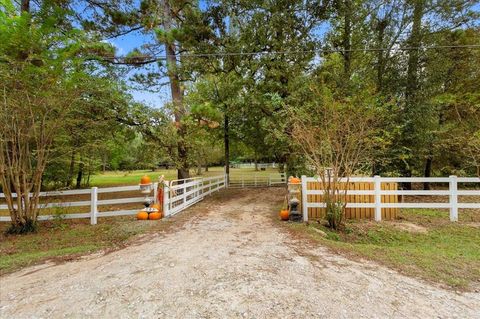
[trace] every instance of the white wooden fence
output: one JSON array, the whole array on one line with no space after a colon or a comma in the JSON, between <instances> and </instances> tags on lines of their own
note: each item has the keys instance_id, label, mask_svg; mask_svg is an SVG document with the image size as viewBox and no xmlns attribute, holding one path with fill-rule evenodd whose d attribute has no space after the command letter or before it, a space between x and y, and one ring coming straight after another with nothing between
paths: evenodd
<instances>
[{"instance_id":1,"label":"white wooden fence","mask_svg":"<svg viewBox=\"0 0 480 319\"><path fill-rule=\"evenodd\" d=\"M198 202L211 193L227 187L226 175L201 178L193 178L181 180L175 180L171 182L170 187L164 187L164 200L163 204L165 216L170 216L175 214Z\"/></svg>"},{"instance_id":2,"label":"white wooden fence","mask_svg":"<svg viewBox=\"0 0 480 319\"><path fill-rule=\"evenodd\" d=\"M142 208L142 204L135 210L121 210L105 211L99 212L98 207L104 205L139 203L144 203L144 197L136 197L98 200L98 194L139 191L139 185L131 186L101 188L93 187L89 189L45 192L40 193L40 197L59 197L71 195L90 195L90 200L63 202L56 202L39 204L39 209L58 207L90 207L90 212L84 213L71 213L59 215L62 218L69 219L86 218L90 218L91 224L97 224L97 217L104 217L134 215ZM226 179L225 175L219 176L172 181L171 186L164 186L164 198L163 207L165 216L171 216L181 211L203 199L207 195L226 187ZM58 215L40 215L37 220L51 220ZM149 196L154 196L155 202L157 201L158 182L153 184L154 193ZM11 220L9 216L0 216L0 222L7 222ZM7 210L8 206L2 203L0 210ZM0 198L5 198L4 194L0 192Z\"/></svg>"},{"instance_id":3,"label":"white wooden fence","mask_svg":"<svg viewBox=\"0 0 480 319\"><path fill-rule=\"evenodd\" d=\"M260 168L258 169L265 168L275 168L279 165L274 162L270 163L257 163L256 167L254 161L249 163L237 163L231 164L231 167L236 168L256 168L254 167Z\"/></svg>"},{"instance_id":4,"label":"white wooden fence","mask_svg":"<svg viewBox=\"0 0 480 319\"><path fill-rule=\"evenodd\" d=\"M258 174L252 174L230 175L229 184L228 186L232 188L260 187L265 187L286 185L287 181L285 173L280 173L276 174L267 174L269 175L262 174L256 175Z\"/></svg>"},{"instance_id":5,"label":"white wooden fence","mask_svg":"<svg viewBox=\"0 0 480 319\"><path fill-rule=\"evenodd\" d=\"M375 208L375 221L381 221L381 208L421 208L450 209L450 221L458 221L458 209L480 209L480 199L476 202L459 202L459 196L480 196L480 190L472 189L458 190L458 184L463 183L467 184L480 183L480 178L450 176L441 178L433 177L428 178L424 177L385 177L376 176L372 177L357 177L343 178L338 182L365 182L374 184L374 190L348 190L347 195L374 195L375 203L347 203L345 207L352 208ZM311 190L307 189L307 182L317 182L321 179L310 177L302 176L301 180L302 186L302 212L304 221L308 221L308 208L326 208L326 203L314 203L308 202L308 195L319 195L323 194L324 190ZM382 190L381 185L388 182L392 183L446 183L449 187L445 190ZM382 195L421 196L449 196L449 202L414 202L382 203Z\"/></svg>"}]
</instances>

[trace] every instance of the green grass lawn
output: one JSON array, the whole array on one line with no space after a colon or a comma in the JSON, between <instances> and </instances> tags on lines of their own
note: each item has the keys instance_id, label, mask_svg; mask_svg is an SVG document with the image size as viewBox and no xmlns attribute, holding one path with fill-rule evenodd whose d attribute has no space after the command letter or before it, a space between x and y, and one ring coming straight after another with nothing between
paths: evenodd
<instances>
[{"instance_id":1,"label":"green grass lawn","mask_svg":"<svg viewBox=\"0 0 480 319\"><path fill-rule=\"evenodd\" d=\"M394 222L348 221L345 230L341 232L334 232L319 223L312 223L307 227L300 224L288 224L295 231L305 232L314 239L336 251L350 255L371 259L408 275L415 275L431 281L442 283L454 288L470 290L480 288L480 214L474 212L468 213L460 213L461 221L457 223L451 223L448 219L448 213L434 210L418 209L411 209L400 212L400 220ZM328 235L324 238L312 228L319 228Z\"/></svg>"},{"instance_id":2,"label":"green grass lawn","mask_svg":"<svg viewBox=\"0 0 480 319\"><path fill-rule=\"evenodd\" d=\"M167 180L171 180L176 179L177 175L176 170L170 169L167 170L163 169L161 170L156 170L154 173L150 170L121 171L110 171L103 173L99 173L91 176L90 181L90 185L100 187L113 186L134 185L139 183L142 176L147 175L153 180L151 181L157 181L160 176L164 175Z\"/></svg>"},{"instance_id":3,"label":"green grass lawn","mask_svg":"<svg viewBox=\"0 0 480 319\"><path fill-rule=\"evenodd\" d=\"M174 169L161 169L154 172L150 170L120 171L111 171L103 173L99 173L91 176L90 181L90 185L100 187L114 186L133 185L138 184L142 176L147 175L154 181L158 180L159 176L164 175L167 180L172 180L177 179L177 171ZM267 176L270 174L278 174L278 169L269 168L264 171L257 171L253 168L230 168L230 175L234 178L241 175L254 176L254 175L261 176ZM223 174L224 170L224 167L210 167L208 172L202 171L202 176L211 176ZM190 170L191 177L196 176L196 170Z\"/></svg>"}]
</instances>

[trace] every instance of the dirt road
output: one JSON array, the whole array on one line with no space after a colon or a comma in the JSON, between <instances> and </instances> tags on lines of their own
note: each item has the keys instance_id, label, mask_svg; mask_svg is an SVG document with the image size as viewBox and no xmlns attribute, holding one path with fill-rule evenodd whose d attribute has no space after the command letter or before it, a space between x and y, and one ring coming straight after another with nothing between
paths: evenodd
<instances>
[{"instance_id":1,"label":"dirt road","mask_svg":"<svg viewBox=\"0 0 480 319\"><path fill-rule=\"evenodd\" d=\"M278 209L283 191L276 189L261 190L229 191L222 201L207 199L182 214L190 214L187 222L168 233L158 234L143 243L105 255L92 255L81 260L58 265L47 264L28 268L1 278L0 313L1 318L284 318L384 318L388 317L431 318L480 318L480 293L461 294L435 287L416 279L407 277L373 263L351 261L300 239L294 239L270 217L272 212Z\"/></svg>"}]
</instances>

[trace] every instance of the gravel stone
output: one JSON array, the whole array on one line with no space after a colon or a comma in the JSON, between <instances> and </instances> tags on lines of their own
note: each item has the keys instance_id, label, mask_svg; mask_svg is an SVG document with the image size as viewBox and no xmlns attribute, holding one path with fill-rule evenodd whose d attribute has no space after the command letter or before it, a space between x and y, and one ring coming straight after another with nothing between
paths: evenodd
<instances>
[{"instance_id":1,"label":"gravel stone","mask_svg":"<svg viewBox=\"0 0 480 319\"><path fill-rule=\"evenodd\" d=\"M109 254L96 254L60 265L46 264L31 267L0 277L0 318L37 318L48 310L48 318L297 318L480 318L480 294L459 292L444 289L421 280L403 275L372 262L354 261L300 238L295 238L279 223L272 220L283 200L285 190L278 188L271 189L227 190L220 198L210 197L181 213L189 221L173 230L151 237L146 241Z\"/></svg>"}]
</instances>

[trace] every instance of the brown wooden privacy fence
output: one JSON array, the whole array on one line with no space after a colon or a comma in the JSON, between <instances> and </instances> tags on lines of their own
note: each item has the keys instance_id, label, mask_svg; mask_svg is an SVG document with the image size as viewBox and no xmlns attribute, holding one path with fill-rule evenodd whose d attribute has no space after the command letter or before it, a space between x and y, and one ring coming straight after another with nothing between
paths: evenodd
<instances>
[{"instance_id":1,"label":"brown wooden privacy fence","mask_svg":"<svg viewBox=\"0 0 480 319\"><path fill-rule=\"evenodd\" d=\"M346 203L357 204L375 204L375 195L367 195L365 191L374 191L374 182L349 182L347 183L339 183L339 187L341 191L347 190L345 199ZM345 213L345 217L349 219L374 219L375 209L366 207L347 207ZM307 194L307 199L308 203L323 203L323 195L319 193L323 192L323 184L318 181L307 182L307 191L313 191L318 194ZM320 219L325 217L326 208L320 207L308 207L308 219ZM390 220L397 218L398 208L382 208L382 219ZM382 203L398 203L398 195L381 195ZM382 183L381 188L383 190L397 190L398 184L393 182L391 183Z\"/></svg>"},{"instance_id":2,"label":"brown wooden privacy fence","mask_svg":"<svg viewBox=\"0 0 480 319\"><path fill-rule=\"evenodd\" d=\"M475 196L480 199L480 178L474 177L458 177L453 175L448 177L382 177L378 176L370 177L356 177L344 178L339 181L348 185L347 192L347 218L373 218L380 222L383 218L388 219L395 218L398 209L411 208L450 209L450 221L458 221L458 215L459 209L480 209L480 202L462 202L462 196ZM321 188L321 183L318 178L302 176L301 183L302 193L302 213L304 222L310 218L320 218L324 215L325 203L321 200L324 192ZM397 183L440 183L444 185L448 185L448 189L432 190L406 190L398 189ZM407 202L398 202L398 196L448 196L449 202L433 202L429 201ZM466 189L459 189L459 185L464 188L469 185Z\"/></svg>"}]
</instances>

